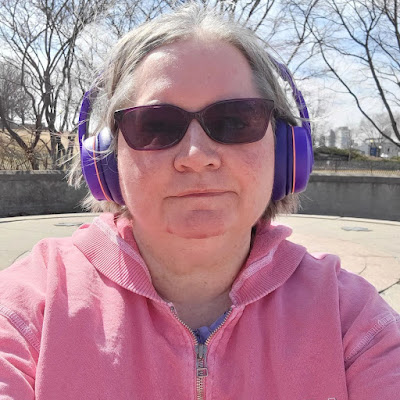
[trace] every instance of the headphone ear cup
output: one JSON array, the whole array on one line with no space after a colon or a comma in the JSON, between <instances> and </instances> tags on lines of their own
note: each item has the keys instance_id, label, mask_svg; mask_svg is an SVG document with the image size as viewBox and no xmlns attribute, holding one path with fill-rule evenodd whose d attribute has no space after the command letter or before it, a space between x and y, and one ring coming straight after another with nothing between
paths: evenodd
<instances>
[{"instance_id":1,"label":"headphone ear cup","mask_svg":"<svg viewBox=\"0 0 400 400\"><path fill-rule=\"evenodd\" d=\"M293 158L292 135L292 129L285 121L278 119L275 122L275 157L274 180L272 195L272 200L277 201L282 199L291 192L293 179Z\"/></svg>"},{"instance_id":2,"label":"headphone ear cup","mask_svg":"<svg viewBox=\"0 0 400 400\"><path fill-rule=\"evenodd\" d=\"M310 136L307 130L303 127L293 127L281 120L277 120L275 132L275 160L274 183L272 195L272 199L276 201L280 200L291 193L296 193L304 191L307 185L312 170L313 160L313 154Z\"/></svg>"},{"instance_id":3,"label":"headphone ear cup","mask_svg":"<svg viewBox=\"0 0 400 400\"><path fill-rule=\"evenodd\" d=\"M112 141L112 134L108 128L103 128L97 135L89 137L82 142L81 157L82 171L89 188L94 197L98 200L104 200L111 201L124 206L124 201L122 197L119 182L117 161L114 152L109 151Z\"/></svg>"},{"instance_id":4,"label":"headphone ear cup","mask_svg":"<svg viewBox=\"0 0 400 400\"><path fill-rule=\"evenodd\" d=\"M301 192L305 190L311 174L314 161L311 139L309 132L303 127L293 127L293 141L294 166L293 173L294 177L292 187L293 192L296 193Z\"/></svg>"}]
</instances>

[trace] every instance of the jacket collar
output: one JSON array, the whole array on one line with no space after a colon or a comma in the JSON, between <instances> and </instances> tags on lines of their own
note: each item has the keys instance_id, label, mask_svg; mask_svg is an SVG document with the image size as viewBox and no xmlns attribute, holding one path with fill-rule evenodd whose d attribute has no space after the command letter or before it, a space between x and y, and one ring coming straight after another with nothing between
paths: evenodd
<instances>
[{"instance_id":1,"label":"jacket collar","mask_svg":"<svg viewBox=\"0 0 400 400\"><path fill-rule=\"evenodd\" d=\"M90 224L84 225L73 234L73 243L85 256L92 265L100 272L114 282L128 290L158 302L164 302L157 292L152 284L150 274L139 252L130 227L129 221L123 218L116 219L115 215L108 213L104 213ZM253 244L246 262L233 283L230 295L232 302L235 306L244 306L257 300L280 287L294 272L307 251L303 246L296 245L286 240L291 233L291 228L281 225L259 222L256 227L256 232L253 240Z\"/></svg>"}]
</instances>

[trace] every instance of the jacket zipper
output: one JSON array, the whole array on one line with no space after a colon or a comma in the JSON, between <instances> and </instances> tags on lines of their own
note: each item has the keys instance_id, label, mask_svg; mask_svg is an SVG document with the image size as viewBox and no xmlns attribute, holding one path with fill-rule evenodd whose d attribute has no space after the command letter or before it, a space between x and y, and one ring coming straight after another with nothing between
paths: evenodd
<instances>
[{"instance_id":1,"label":"jacket zipper","mask_svg":"<svg viewBox=\"0 0 400 400\"><path fill-rule=\"evenodd\" d=\"M207 352L207 345L209 344L210 340L221 328L224 324L228 318L232 311L232 307L230 308L221 324L212 332L204 344L199 343L194 333L190 327L184 322L180 319L173 305L169 304L170 309L175 317L182 325L186 327L191 334L194 342L196 354L196 385L197 393L196 400L204 400L204 389L205 379L208 375L207 358L206 360Z\"/></svg>"}]
</instances>

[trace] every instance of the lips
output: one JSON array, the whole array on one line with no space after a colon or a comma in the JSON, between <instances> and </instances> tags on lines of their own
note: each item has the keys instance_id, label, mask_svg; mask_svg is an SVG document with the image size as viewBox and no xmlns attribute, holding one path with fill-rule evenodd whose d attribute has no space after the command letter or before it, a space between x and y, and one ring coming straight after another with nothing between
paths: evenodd
<instances>
[{"instance_id":1,"label":"lips","mask_svg":"<svg viewBox=\"0 0 400 400\"><path fill-rule=\"evenodd\" d=\"M219 196L223 195L227 193L227 191L223 191L218 189L213 189L209 190L196 190L186 191L176 196L177 197L183 198L188 197L208 197Z\"/></svg>"},{"instance_id":2,"label":"lips","mask_svg":"<svg viewBox=\"0 0 400 400\"><path fill-rule=\"evenodd\" d=\"M211 192L207 193L194 193L182 196L178 196L182 198L195 197L211 197L220 196L224 194L224 192L212 193L214 192Z\"/></svg>"}]
</instances>

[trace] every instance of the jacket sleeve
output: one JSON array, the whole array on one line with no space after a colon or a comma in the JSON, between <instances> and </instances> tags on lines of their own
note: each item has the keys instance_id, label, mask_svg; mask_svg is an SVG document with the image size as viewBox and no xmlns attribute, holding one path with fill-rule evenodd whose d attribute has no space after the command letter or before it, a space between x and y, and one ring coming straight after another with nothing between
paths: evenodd
<instances>
[{"instance_id":1,"label":"jacket sleeve","mask_svg":"<svg viewBox=\"0 0 400 400\"><path fill-rule=\"evenodd\" d=\"M38 353L19 332L18 328L14 327L9 318L3 314L6 314L0 305L0 398L3 400L28 399L34 399L34 389L36 366L36 362Z\"/></svg>"},{"instance_id":2,"label":"jacket sleeve","mask_svg":"<svg viewBox=\"0 0 400 400\"><path fill-rule=\"evenodd\" d=\"M379 399L392 400L399 399L400 393L400 316L380 296L374 287L361 277L341 269L339 276L339 294L340 302L347 387L348 387L349 400L370 399Z\"/></svg>"},{"instance_id":3,"label":"jacket sleeve","mask_svg":"<svg viewBox=\"0 0 400 400\"><path fill-rule=\"evenodd\" d=\"M41 334L43 322L44 308L47 279L46 256L48 252L48 243L43 242L36 245L28 256L0 272L0 399L26 400L35 399L35 382L40 348Z\"/></svg>"}]
</instances>

